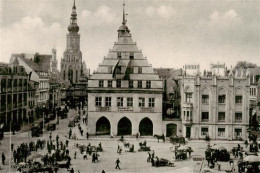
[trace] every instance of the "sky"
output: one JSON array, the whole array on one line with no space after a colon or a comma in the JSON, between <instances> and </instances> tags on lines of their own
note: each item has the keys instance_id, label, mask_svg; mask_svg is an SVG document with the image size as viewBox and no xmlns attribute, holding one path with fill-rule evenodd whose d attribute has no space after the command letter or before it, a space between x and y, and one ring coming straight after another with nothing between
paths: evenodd
<instances>
[{"instance_id":1,"label":"sky","mask_svg":"<svg viewBox=\"0 0 260 173\"><path fill-rule=\"evenodd\" d=\"M180 68L185 65L198 64L204 69L208 69L211 63L225 63L228 68L235 65L238 61L248 61L260 65L260 1L244 0L240 1L232 0L126 0L127 25L131 31L133 39L137 44L150 64L155 68ZM69 24L73 0L0 0L0 62L9 62L12 53L30 53L51 54L51 50L55 45L59 64L64 51L66 48L66 35L68 32L67 28ZM96 70L98 65L108 53L117 39L117 30L122 22L122 8L123 0L76 0L76 4L81 38L81 49L86 66L92 70Z\"/></svg>"}]
</instances>

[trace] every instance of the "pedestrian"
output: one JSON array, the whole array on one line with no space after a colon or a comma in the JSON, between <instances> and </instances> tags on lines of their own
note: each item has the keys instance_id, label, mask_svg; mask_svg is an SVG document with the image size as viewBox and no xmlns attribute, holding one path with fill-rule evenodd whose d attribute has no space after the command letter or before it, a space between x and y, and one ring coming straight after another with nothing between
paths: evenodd
<instances>
[{"instance_id":1,"label":"pedestrian","mask_svg":"<svg viewBox=\"0 0 260 173\"><path fill-rule=\"evenodd\" d=\"M77 152L75 151L74 155L74 159L76 159Z\"/></svg>"},{"instance_id":2,"label":"pedestrian","mask_svg":"<svg viewBox=\"0 0 260 173\"><path fill-rule=\"evenodd\" d=\"M99 162L98 161L98 159L99 155L96 151L95 157L95 161Z\"/></svg>"},{"instance_id":3,"label":"pedestrian","mask_svg":"<svg viewBox=\"0 0 260 173\"><path fill-rule=\"evenodd\" d=\"M92 155L92 163L95 163L96 158L96 154L94 152Z\"/></svg>"},{"instance_id":4,"label":"pedestrian","mask_svg":"<svg viewBox=\"0 0 260 173\"><path fill-rule=\"evenodd\" d=\"M84 154L83 158L84 160L87 159L87 151L85 151Z\"/></svg>"},{"instance_id":5,"label":"pedestrian","mask_svg":"<svg viewBox=\"0 0 260 173\"><path fill-rule=\"evenodd\" d=\"M248 141L246 139L245 143L247 149L248 146Z\"/></svg>"},{"instance_id":6,"label":"pedestrian","mask_svg":"<svg viewBox=\"0 0 260 173\"><path fill-rule=\"evenodd\" d=\"M147 162L150 162L151 156L150 152L148 152L147 155Z\"/></svg>"},{"instance_id":7,"label":"pedestrian","mask_svg":"<svg viewBox=\"0 0 260 173\"><path fill-rule=\"evenodd\" d=\"M218 162L218 171L221 171L221 166Z\"/></svg>"},{"instance_id":8,"label":"pedestrian","mask_svg":"<svg viewBox=\"0 0 260 173\"><path fill-rule=\"evenodd\" d=\"M14 144L12 142L11 145L11 151L13 151Z\"/></svg>"},{"instance_id":9,"label":"pedestrian","mask_svg":"<svg viewBox=\"0 0 260 173\"><path fill-rule=\"evenodd\" d=\"M70 127L69 135L69 139L70 139L72 135L72 131Z\"/></svg>"},{"instance_id":10,"label":"pedestrian","mask_svg":"<svg viewBox=\"0 0 260 173\"><path fill-rule=\"evenodd\" d=\"M68 147L69 142L70 141L66 140L66 147Z\"/></svg>"},{"instance_id":11,"label":"pedestrian","mask_svg":"<svg viewBox=\"0 0 260 173\"><path fill-rule=\"evenodd\" d=\"M105 173L105 171L103 169L101 173Z\"/></svg>"},{"instance_id":12,"label":"pedestrian","mask_svg":"<svg viewBox=\"0 0 260 173\"><path fill-rule=\"evenodd\" d=\"M87 131L86 136L87 140L89 137L89 133Z\"/></svg>"},{"instance_id":13,"label":"pedestrian","mask_svg":"<svg viewBox=\"0 0 260 173\"><path fill-rule=\"evenodd\" d=\"M74 169L72 168L71 167L70 173L74 173Z\"/></svg>"},{"instance_id":14,"label":"pedestrian","mask_svg":"<svg viewBox=\"0 0 260 173\"><path fill-rule=\"evenodd\" d=\"M115 169L118 169L116 168L120 169L119 164L121 163L118 157L116 161L116 165Z\"/></svg>"},{"instance_id":15,"label":"pedestrian","mask_svg":"<svg viewBox=\"0 0 260 173\"><path fill-rule=\"evenodd\" d=\"M2 155L2 164L5 165L5 160L6 158L3 152Z\"/></svg>"}]
</instances>

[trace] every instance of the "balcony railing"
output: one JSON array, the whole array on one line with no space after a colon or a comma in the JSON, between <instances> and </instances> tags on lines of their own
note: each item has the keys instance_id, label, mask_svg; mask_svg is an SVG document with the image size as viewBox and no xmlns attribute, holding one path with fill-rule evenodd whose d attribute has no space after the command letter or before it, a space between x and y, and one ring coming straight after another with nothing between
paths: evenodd
<instances>
[{"instance_id":1,"label":"balcony railing","mask_svg":"<svg viewBox=\"0 0 260 173\"><path fill-rule=\"evenodd\" d=\"M209 122L209 119L202 119L201 122Z\"/></svg>"},{"instance_id":2,"label":"balcony railing","mask_svg":"<svg viewBox=\"0 0 260 173\"><path fill-rule=\"evenodd\" d=\"M192 124L192 118L185 118L184 120L183 118L183 123L186 124Z\"/></svg>"},{"instance_id":3,"label":"balcony railing","mask_svg":"<svg viewBox=\"0 0 260 173\"><path fill-rule=\"evenodd\" d=\"M101 112L106 112L111 111L111 107L96 107L96 111Z\"/></svg>"},{"instance_id":4,"label":"balcony railing","mask_svg":"<svg viewBox=\"0 0 260 173\"><path fill-rule=\"evenodd\" d=\"M242 123L242 119L235 119L235 123Z\"/></svg>"}]
</instances>

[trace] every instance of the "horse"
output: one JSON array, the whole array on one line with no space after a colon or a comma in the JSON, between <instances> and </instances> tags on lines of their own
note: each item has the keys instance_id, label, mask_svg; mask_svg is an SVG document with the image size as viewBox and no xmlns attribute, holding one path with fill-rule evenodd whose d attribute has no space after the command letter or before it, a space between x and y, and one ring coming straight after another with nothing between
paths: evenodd
<instances>
[{"instance_id":1,"label":"horse","mask_svg":"<svg viewBox=\"0 0 260 173\"><path fill-rule=\"evenodd\" d=\"M163 141L164 142L165 142L165 138L164 134L160 136L161 135L156 135L155 133L154 137L156 137L158 141L159 144L159 140L162 139Z\"/></svg>"}]
</instances>

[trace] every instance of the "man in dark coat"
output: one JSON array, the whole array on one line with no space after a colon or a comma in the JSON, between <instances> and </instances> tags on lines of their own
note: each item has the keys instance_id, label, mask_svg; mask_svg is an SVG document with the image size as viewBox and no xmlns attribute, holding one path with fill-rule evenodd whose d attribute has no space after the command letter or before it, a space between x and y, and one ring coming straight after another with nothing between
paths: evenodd
<instances>
[{"instance_id":1,"label":"man in dark coat","mask_svg":"<svg viewBox=\"0 0 260 173\"><path fill-rule=\"evenodd\" d=\"M120 163L120 161L118 157L116 161L116 165L115 169L118 169L116 168L120 169L119 165Z\"/></svg>"}]
</instances>

